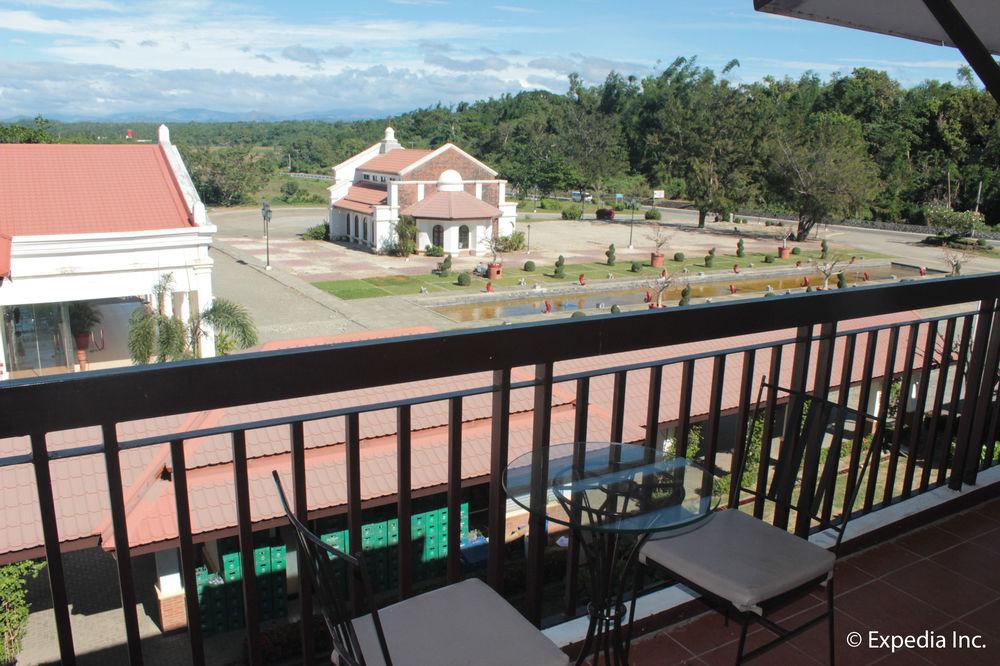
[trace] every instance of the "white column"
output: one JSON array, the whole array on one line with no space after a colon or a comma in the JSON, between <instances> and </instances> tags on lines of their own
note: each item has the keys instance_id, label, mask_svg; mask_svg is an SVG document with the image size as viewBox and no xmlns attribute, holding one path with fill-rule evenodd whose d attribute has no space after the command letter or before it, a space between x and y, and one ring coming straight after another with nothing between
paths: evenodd
<instances>
[{"instance_id":1,"label":"white column","mask_svg":"<svg viewBox=\"0 0 1000 666\"><path fill-rule=\"evenodd\" d=\"M389 190L388 194L387 203L390 207L398 206L398 181L392 181L389 185Z\"/></svg>"},{"instance_id":2,"label":"white column","mask_svg":"<svg viewBox=\"0 0 1000 666\"><path fill-rule=\"evenodd\" d=\"M183 593L183 586L181 578L178 551L174 548L155 552L155 563L161 597L172 596Z\"/></svg>"},{"instance_id":3,"label":"white column","mask_svg":"<svg viewBox=\"0 0 1000 666\"><path fill-rule=\"evenodd\" d=\"M483 196L483 182L475 182L475 197L481 200Z\"/></svg>"},{"instance_id":4,"label":"white column","mask_svg":"<svg viewBox=\"0 0 1000 666\"><path fill-rule=\"evenodd\" d=\"M417 201L421 201L425 195L425 190L424 183L418 183L417 188Z\"/></svg>"},{"instance_id":5,"label":"white column","mask_svg":"<svg viewBox=\"0 0 1000 666\"><path fill-rule=\"evenodd\" d=\"M502 204L506 203L505 199L506 181L498 181L498 206Z\"/></svg>"},{"instance_id":6,"label":"white column","mask_svg":"<svg viewBox=\"0 0 1000 666\"><path fill-rule=\"evenodd\" d=\"M211 266L194 268L194 280L197 287L196 296L196 312L198 316L211 305L214 299L211 277ZM207 324L203 324L202 329L205 334L200 341L201 358L210 358L216 355L214 330Z\"/></svg>"},{"instance_id":7,"label":"white column","mask_svg":"<svg viewBox=\"0 0 1000 666\"><path fill-rule=\"evenodd\" d=\"M168 293L164 295L163 302L163 306L164 310L163 314L168 318L173 316L174 310L174 305L173 298L175 294Z\"/></svg>"},{"instance_id":8,"label":"white column","mask_svg":"<svg viewBox=\"0 0 1000 666\"><path fill-rule=\"evenodd\" d=\"M190 301L190 292L185 291L175 294L175 311L179 309L179 316L186 328L189 325L191 312Z\"/></svg>"},{"instance_id":9,"label":"white column","mask_svg":"<svg viewBox=\"0 0 1000 666\"><path fill-rule=\"evenodd\" d=\"M61 311L61 335L64 341L64 352L66 367L71 370L75 370L75 341L71 329L69 321L69 303L63 303L60 305ZM2 361L2 350L0 350L0 361Z\"/></svg>"}]
</instances>

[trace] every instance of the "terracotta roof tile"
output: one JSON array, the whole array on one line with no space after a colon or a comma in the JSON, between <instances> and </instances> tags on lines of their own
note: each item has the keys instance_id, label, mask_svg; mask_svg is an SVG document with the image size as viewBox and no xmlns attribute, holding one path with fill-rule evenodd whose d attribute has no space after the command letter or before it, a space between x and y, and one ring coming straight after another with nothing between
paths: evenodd
<instances>
[{"instance_id":1,"label":"terracotta roof tile","mask_svg":"<svg viewBox=\"0 0 1000 666\"><path fill-rule=\"evenodd\" d=\"M358 170L392 174L398 174L412 164L433 152L433 150L425 149L398 149L378 155L357 167Z\"/></svg>"},{"instance_id":2,"label":"terracotta roof tile","mask_svg":"<svg viewBox=\"0 0 1000 666\"><path fill-rule=\"evenodd\" d=\"M460 219L492 219L502 215L502 211L466 192L446 192L438 191L415 203L401 211L401 215L406 215L418 218L447 220Z\"/></svg>"}]
</instances>

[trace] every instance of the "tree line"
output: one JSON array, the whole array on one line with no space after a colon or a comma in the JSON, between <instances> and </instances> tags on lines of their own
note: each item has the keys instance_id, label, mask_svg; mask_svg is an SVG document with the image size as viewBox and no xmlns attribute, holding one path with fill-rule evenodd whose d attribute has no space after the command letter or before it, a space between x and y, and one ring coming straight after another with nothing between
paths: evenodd
<instances>
[{"instance_id":1,"label":"tree line","mask_svg":"<svg viewBox=\"0 0 1000 666\"><path fill-rule=\"evenodd\" d=\"M987 224L1000 224L1000 111L994 100L977 86L969 68L959 70L957 83L929 81L906 89L884 72L863 67L825 80L814 74L742 84L735 79L740 64L734 60L719 72L700 65L695 58L679 58L659 73L642 79L611 73L602 84L588 86L571 74L567 94L532 91L470 103L420 109L394 117L352 122L293 121L271 122L176 123L170 127L208 204L229 204L243 202L264 177L280 169L320 173L381 138L384 127L391 123L405 147L435 147L449 140L496 168L521 196L540 196L569 189L647 196L652 188L665 190L668 198L690 200L704 223L715 215L748 210L798 216L800 237L823 219L848 217L895 222L926 223L929 209L980 212ZM53 123L45 128L57 140L122 141L127 128L155 138L155 124Z\"/></svg>"}]
</instances>

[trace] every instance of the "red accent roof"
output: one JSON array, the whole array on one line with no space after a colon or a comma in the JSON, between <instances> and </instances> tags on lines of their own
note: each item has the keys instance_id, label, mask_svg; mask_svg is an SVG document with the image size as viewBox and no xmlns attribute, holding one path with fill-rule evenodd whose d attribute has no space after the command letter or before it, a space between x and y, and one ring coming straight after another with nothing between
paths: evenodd
<instances>
[{"instance_id":1,"label":"red accent roof","mask_svg":"<svg viewBox=\"0 0 1000 666\"><path fill-rule=\"evenodd\" d=\"M491 219L503 215L501 210L487 203L464 191L454 192L444 192L438 191L404 209L400 214L417 218L446 220L469 219Z\"/></svg>"},{"instance_id":2,"label":"red accent roof","mask_svg":"<svg viewBox=\"0 0 1000 666\"><path fill-rule=\"evenodd\" d=\"M0 201L0 237L43 235L106 233L189 227L193 225L187 206L162 147L158 145L8 144L0 145L0 181L3 191ZM0 247L0 275L5 264L9 273L9 242Z\"/></svg>"},{"instance_id":3,"label":"red accent roof","mask_svg":"<svg viewBox=\"0 0 1000 666\"><path fill-rule=\"evenodd\" d=\"M391 174L398 174L411 165L435 151L427 149L397 149L378 155L357 167L358 170Z\"/></svg>"},{"instance_id":4,"label":"red accent roof","mask_svg":"<svg viewBox=\"0 0 1000 666\"><path fill-rule=\"evenodd\" d=\"M10 261L11 237L0 235L0 279L1 279L10 275Z\"/></svg>"},{"instance_id":5,"label":"red accent roof","mask_svg":"<svg viewBox=\"0 0 1000 666\"><path fill-rule=\"evenodd\" d=\"M332 204L336 207L366 214L374 213L373 205L384 204L387 198L387 192L385 188L379 185L364 183L358 183L349 187L347 194Z\"/></svg>"}]
</instances>

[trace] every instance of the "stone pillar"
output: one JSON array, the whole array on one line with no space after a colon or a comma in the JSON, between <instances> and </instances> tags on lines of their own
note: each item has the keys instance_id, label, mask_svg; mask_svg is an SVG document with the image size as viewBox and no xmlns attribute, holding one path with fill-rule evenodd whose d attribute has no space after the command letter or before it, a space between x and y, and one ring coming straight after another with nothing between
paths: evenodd
<instances>
[{"instance_id":1,"label":"stone pillar","mask_svg":"<svg viewBox=\"0 0 1000 666\"><path fill-rule=\"evenodd\" d=\"M214 299L211 277L211 266L199 266L194 268L194 282L196 286L196 296L195 311L198 316L205 310L210 307ZM200 357L209 358L216 355L214 330L206 324L202 324L202 330L204 334L200 342Z\"/></svg>"}]
</instances>

